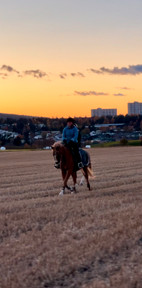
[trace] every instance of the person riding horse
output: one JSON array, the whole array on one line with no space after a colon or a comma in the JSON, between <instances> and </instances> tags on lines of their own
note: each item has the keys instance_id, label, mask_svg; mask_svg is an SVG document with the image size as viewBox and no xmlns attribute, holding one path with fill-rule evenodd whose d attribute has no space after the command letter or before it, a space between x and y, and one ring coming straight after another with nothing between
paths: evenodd
<instances>
[{"instance_id":1,"label":"person riding horse","mask_svg":"<svg viewBox=\"0 0 142 288\"><path fill-rule=\"evenodd\" d=\"M75 123L74 119L70 117L70 118L67 119L67 124L65 128L63 129L62 140L63 145L69 149L72 155L75 165L75 170L77 170L83 168L83 165L79 151L79 145L78 140L79 132L75 124ZM60 163L56 163L55 166L57 168L61 167L60 166Z\"/></svg>"}]
</instances>

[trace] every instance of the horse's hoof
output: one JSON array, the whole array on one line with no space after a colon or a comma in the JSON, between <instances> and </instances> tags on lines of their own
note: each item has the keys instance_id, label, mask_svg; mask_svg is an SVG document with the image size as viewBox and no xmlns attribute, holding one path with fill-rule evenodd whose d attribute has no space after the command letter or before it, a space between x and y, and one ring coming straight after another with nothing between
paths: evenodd
<instances>
[{"instance_id":1,"label":"horse's hoof","mask_svg":"<svg viewBox=\"0 0 142 288\"><path fill-rule=\"evenodd\" d=\"M71 193L71 194L75 194L76 192L76 187L71 187L71 191L70 189Z\"/></svg>"},{"instance_id":2,"label":"horse's hoof","mask_svg":"<svg viewBox=\"0 0 142 288\"><path fill-rule=\"evenodd\" d=\"M66 188L71 191L71 187L66 185Z\"/></svg>"},{"instance_id":3,"label":"horse's hoof","mask_svg":"<svg viewBox=\"0 0 142 288\"><path fill-rule=\"evenodd\" d=\"M64 190L61 190L59 194L59 196L63 196L64 194Z\"/></svg>"},{"instance_id":4,"label":"horse's hoof","mask_svg":"<svg viewBox=\"0 0 142 288\"><path fill-rule=\"evenodd\" d=\"M74 193L75 195L75 191L71 191L72 196Z\"/></svg>"}]
</instances>

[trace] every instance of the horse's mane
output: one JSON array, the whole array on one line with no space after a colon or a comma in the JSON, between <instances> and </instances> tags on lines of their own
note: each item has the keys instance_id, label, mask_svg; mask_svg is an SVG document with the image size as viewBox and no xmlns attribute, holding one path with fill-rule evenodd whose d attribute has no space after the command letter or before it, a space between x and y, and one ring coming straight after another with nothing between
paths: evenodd
<instances>
[{"instance_id":1,"label":"horse's mane","mask_svg":"<svg viewBox=\"0 0 142 288\"><path fill-rule=\"evenodd\" d=\"M52 148L63 147L64 146L61 141L59 141L55 142L52 146Z\"/></svg>"}]
</instances>

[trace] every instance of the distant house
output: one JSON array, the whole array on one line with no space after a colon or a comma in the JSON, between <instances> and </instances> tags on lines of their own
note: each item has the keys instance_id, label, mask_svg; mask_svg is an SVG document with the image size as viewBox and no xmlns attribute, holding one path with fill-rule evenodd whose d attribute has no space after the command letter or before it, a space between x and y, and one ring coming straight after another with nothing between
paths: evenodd
<instances>
[{"instance_id":1,"label":"distant house","mask_svg":"<svg viewBox=\"0 0 142 288\"><path fill-rule=\"evenodd\" d=\"M37 140L42 139L42 135L39 134L39 135L34 136L34 139Z\"/></svg>"}]
</instances>

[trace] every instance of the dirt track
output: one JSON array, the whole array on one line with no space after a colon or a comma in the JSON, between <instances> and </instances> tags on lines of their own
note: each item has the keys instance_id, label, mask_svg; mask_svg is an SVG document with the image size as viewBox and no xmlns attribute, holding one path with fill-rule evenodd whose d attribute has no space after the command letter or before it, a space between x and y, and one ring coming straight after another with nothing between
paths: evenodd
<instances>
[{"instance_id":1,"label":"dirt track","mask_svg":"<svg viewBox=\"0 0 142 288\"><path fill-rule=\"evenodd\" d=\"M95 176L95 180L91 180L92 191L88 192L85 183L83 187L78 187L78 193L74 195L68 194L62 197L57 196L62 185L60 171L53 167L52 151L26 152L0 152L0 159L0 273L0 288L44 288L48 287L99 288L113 287L130 288L142 288L142 147L125 147L123 148L106 148L89 150L91 157ZM79 178L82 176L79 171Z\"/></svg>"}]
</instances>

